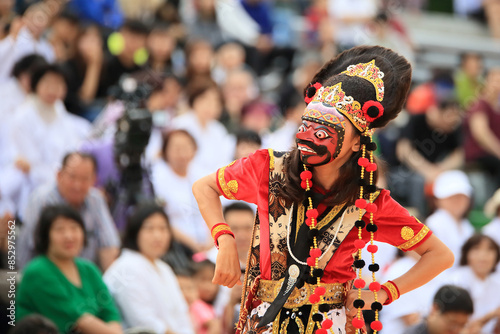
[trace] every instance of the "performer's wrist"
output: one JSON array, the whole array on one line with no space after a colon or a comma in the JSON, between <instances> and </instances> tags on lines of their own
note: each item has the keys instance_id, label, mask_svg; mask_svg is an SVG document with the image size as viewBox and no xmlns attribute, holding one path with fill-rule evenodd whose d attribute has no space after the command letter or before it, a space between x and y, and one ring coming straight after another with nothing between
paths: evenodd
<instances>
[{"instance_id":1,"label":"performer's wrist","mask_svg":"<svg viewBox=\"0 0 500 334\"><path fill-rule=\"evenodd\" d=\"M218 223L213 226L211 230L211 234L214 241L215 246L219 249L220 242L228 242L229 237L231 237L234 241L234 235L230 228L228 224L224 223Z\"/></svg>"},{"instance_id":2,"label":"performer's wrist","mask_svg":"<svg viewBox=\"0 0 500 334\"><path fill-rule=\"evenodd\" d=\"M381 286L381 291L385 291L387 295L387 300L382 304L384 305L388 305L399 298L400 297L400 293L399 289L395 283L389 280Z\"/></svg>"}]
</instances>

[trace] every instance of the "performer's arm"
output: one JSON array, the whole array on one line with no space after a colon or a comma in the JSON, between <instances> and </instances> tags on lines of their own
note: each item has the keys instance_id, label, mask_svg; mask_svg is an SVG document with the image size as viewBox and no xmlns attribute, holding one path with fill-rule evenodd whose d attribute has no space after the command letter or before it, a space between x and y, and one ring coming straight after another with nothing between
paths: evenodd
<instances>
[{"instance_id":1,"label":"performer's arm","mask_svg":"<svg viewBox=\"0 0 500 334\"><path fill-rule=\"evenodd\" d=\"M401 276L392 280L398 288L400 293L403 294L413 290L427 283L443 271L451 267L454 262L454 256L447 246L442 243L436 236L432 235L414 250L421 256L417 263L407 272ZM346 305L351 316L355 315L357 311L353 305L354 300L357 299L357 290L351 290L348 295ZM365 302L365 309L370 309L371 303L375 300L372 291L362 291L362 298ZM383 304L388 298L387 294L382 288L378 293L378 301Z\"/></svg>"},{"instance_id":2,"label":"performer's arm","mask_svg":"<svg viewBox=\"0 0 500 334\"><path fill-rule=\"evenodd\" d=\"M219 197L222 195L219 190L216 181L216 173L213 173L195 182L193 186L193 193L197 201L201 213L210 231L214 225L224 221L221 203ZM227 234L223 234L218 239L219 249L216 262L216 268L213 283L223 285L231 288L236 284L241 284L241 270L235 241L233 237Z\"/></svg>"}]
</instances>

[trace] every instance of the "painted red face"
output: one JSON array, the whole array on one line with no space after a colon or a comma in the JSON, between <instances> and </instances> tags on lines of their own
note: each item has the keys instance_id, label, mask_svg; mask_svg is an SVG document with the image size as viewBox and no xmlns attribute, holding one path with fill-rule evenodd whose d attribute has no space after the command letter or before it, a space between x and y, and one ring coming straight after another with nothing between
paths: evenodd
<instances>
[{"instance_id":1,"label":"painted red face","mask_svg":"<svg viewBox=\"0 0 500 334\"><path fill-rule=\"evenodd\" d=\"M300 153L301 161L305 164L311 166L320 166L331 162L337 157L341 150L344 137L345 129L340 126L329 126L307 120L303 120L296 135L296 142Z\"/></svg>"}]
</instances>

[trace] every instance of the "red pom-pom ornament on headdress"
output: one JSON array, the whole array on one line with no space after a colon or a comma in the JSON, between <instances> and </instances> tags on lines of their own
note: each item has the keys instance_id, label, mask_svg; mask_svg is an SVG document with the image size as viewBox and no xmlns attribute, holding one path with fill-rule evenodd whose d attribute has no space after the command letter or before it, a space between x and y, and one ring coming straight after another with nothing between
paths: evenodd
<instances>
[{"instance_id":1,"label":"red pom-pom ornament on headdress","mask_svg":"<svg viewBox=\"0 0 500 334\"><path fill-rule=\"evenodd\" d=\"M322 84L318 82L317 82L313 84L312 84L307 88L306 93L304 100L307 104L311 102L316 93L318 89L322 87Z\"/></svg>"},{"instance_id":2,"label":"red pom-pom ornament on headdress","mask_svg":"<svg viewBox=\"0 0 500 334\"><path fill-rule=\"evenodd\" d=\"M383 115L384 111L384 109L381 103L377 101L376 101L371 100L364 103L362 109L364 115L367 122L371 123L375 121L375 120Z\"/></svg>"}]
</instances>

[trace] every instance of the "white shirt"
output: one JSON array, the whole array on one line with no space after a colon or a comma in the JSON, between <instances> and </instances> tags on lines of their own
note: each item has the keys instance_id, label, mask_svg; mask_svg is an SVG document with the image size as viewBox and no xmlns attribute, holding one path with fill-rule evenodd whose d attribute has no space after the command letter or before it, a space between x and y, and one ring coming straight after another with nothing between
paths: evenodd
<instances>
[{"instance_id":1,"label":"white shirt","mask_svg":"<svg viewBox=\"0 0 500 334\"><path fill-rule=\"evenodd\" d=\"M165 210L173 227L190 237L198 243L205 244L211 242L211 235L202 217L192 191L192 184L206 174L204 173L191 164L186 177L182 177L176 174L171 168L163 159L158 159L152 166L152 170L151 177L156 197L165 202Z\"/></svg>"},{"instance_id":2,"label":"white shirt","mask_svg":"<svg viewBox=\"0 0 500 334\"><path fill-rule=\"evenodd\" d=\"M234 154L235 145L235 141L234 137L229 135L223 125L219 122L215 120L211 121L203 128L194 112L187 112L173 119L172 126L175 129L183 129L190 133L194 138L198 147L197 153L192 163L212 173L219 168L231 162Z\"/></svg>"},{"instance_id":3,"label":"white shirt","mask_svg":"<svg viewBox=\"0 0 500 334\"><path fill-rule=\"evenodd\" d=\"M468 290L472 298L474 307L474 312L471 318L473 320L483 317L488 313L500 307L500 280L493 275L490 275L484 280L479 279L474 273L471 268L467 266L463 266L456 269L452 275L450 275L448 284L454 284ZM494 319L482 327L481 334L492 334L497 319Z\"/></svg>"},{"instance_id":4,"label":"white shirt","mask_svg":"<svg viewBox=\"0 0 500 334\"><path fill-rule=\"evenodd\" d=\"M492 238L499 246L500 244L500 217L494 217L492 221L482 228L482 233Z\"/></svg>"},{"instance_id":5,"label":"white shirt","mask_svg":"<svg viewBox=\"0 0 500 334\"><path fill-rule=\"evenodd\" d=\"M471 224L467 219L462 219L462 221L458 222L446 211L442 209L438 209L426 219L426 224L433 233L447 246L448 246L455 256L455 261L454 266L457 266L460 261L461 247L474 233L474 229Z\"/></svg>"},{"instance_id":6,"label":"white shirt","mask_svg":"<svg viewBox=\"0 0 500 334\"><path fill-rule=\"evenodd\" d=\"M272 133L263 138L263 148L272 148L277 151L288 151L292 149L295 145L296 134L298 130L299 125L294 122L290 121L286 121L281 127Z\"/></svg>"},{"instance_id":7,"label":"white shirt","mask_svg":"<svg viewBox=\"0 0 500 334\"><path fill-rule=\"evenodd\" d=\"M5 82L10 76L15 63L25 56L35 53L40 55L46 59L50 63L55 62L55 54L53 49L49 42L42 38L38 40L35 39L27 27L20 28L20 30L16 38L9 36L0 41L0 59L3 59L0 63L0 82Z\"/></svg>"},{"instance_id":8,"label":"white shirt","mask_svg":"<svg viewBox=\"0 0 500 334\"><path fill-rule=\"evenodd\" d=\"M364 23L346 23L341 20L353 17L375 17L377 10L377 4L376 0L329 0L328 8L329 14L335 23L334 33L335 35L335 39L338 43L352 46L357 45L366 44L369 39L368 30Z\"/></svg>"},{"instance_id":9,"label":"white shirt","mask_svg":"<svg viewBox=\"0 0 500 334\"><path fill-rule=\"evenodd\" d=\"M168 329L178 334L194 334L191 323L188 306L181 292L177 279L172 270L166 263L158 259L154 265L139 252L123 249L120 256L108 269L104 274L103 279L110 291L122 315L125 328L138 327L151 329L160 334L164 334Z\"/></svg>"},{"instance_id":10,"label":"white shirt","mask_svg":"<svg viewBox=\"0 0 500 334\"><path fill-rule=\"evenodd\" d=\"M42 119L38 110L40 106L36 96L29 96L14 112L14 116L10 124L9 141L12 145L10 154L12 158L8 166L4 167L0 188L3 195L13 198L18 205L18 210L23 211L30 192L37 186L55 181L55 176L65 154L77 150L90 133L90 123L82 118L68 113L60 100L56 102L54 107L55 117L50 123ZM27 176L14 166L14 160L21 157L30 163L30 171Z\"/></svg>"}]
</instances>

